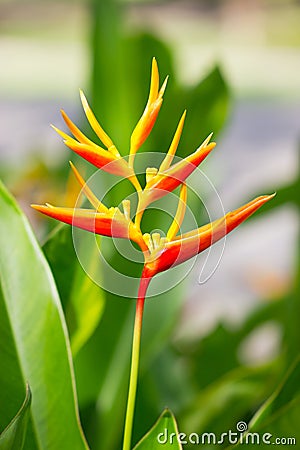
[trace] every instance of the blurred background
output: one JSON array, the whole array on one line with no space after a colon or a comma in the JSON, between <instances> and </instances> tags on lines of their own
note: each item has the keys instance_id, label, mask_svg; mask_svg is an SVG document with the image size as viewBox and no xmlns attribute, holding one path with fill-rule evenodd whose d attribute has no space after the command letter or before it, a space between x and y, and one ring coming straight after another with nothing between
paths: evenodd
<instances>
[{"instance_id":1,"label":"blurred background","mask_svg":"<svg viewBox=\"0 0 300 450\"><path fill-rule=\"evenodd\" d=\"M202 168L218 191L227 212L259 195L277 191L277 196L270 204L228 239L218 270L205 284L198 283L206 255L200 257L186 281L180 309L171 341L176 354L183 355L193 342L197 342L190 352L200 360L210 354L207 376L195 369L200 387L239 366L256 367L281 360L282 355L290 361L299 351L299 200L300 196L299 149L300 121L300 3L296 0L270 0L102 1L18 1L0 0L0 175L18 199L41 239L46 235L39 218L29 210L28 204L49 201L55 204L63 204L70 154L49 124L64 128L58 109L64 108L76 123L85 124L80 104L78 89L83 89L108 132L118 143L121 153L127 154L129 136L143 109L147 96L152 55L157 57L162 80L166 74L171 74L162 111L154 130L154 136L144 151L166 150L181 112L187 106L188 114L179 155L184 156L192 152L212 130L218 147ZM217 364L218 345L226 341L231 356ZM83 417L88 418L91 401L88 393L82 393ZM188 405L183 401L173 405L180 411ZM172 403L172 389L163 397ZM214 199L206 198L207 203L214 209Z\"/></svg>"}]
</instances>

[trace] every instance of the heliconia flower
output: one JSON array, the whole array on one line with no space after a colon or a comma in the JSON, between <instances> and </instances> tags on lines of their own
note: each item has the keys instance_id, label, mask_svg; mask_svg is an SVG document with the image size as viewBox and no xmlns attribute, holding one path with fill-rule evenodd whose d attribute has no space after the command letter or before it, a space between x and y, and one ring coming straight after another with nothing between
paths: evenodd
<instances>
[{"instance_id":1,"label":"heliconia flower","mask_svg":"<svg viewBox=\"0 0 300 450\"><path fill-rule=\"evenodd\" d=\"M151 278L156 274L178 265L190 259L206 249L229 233L244 221L265 203L274 197L275 193L271 195L261 196L255 199L241 207L227 214L222 218L199 228L176 237L175 235L180 227L182 216L178 222L179 210L184 208L184 200L182 205L179 204L175 218L166 237L160 237L159 233L153 233L152 238L149 255L146 256L146 260L142 276L145 278ZM147 241L151 240L150 236L147 236Z\"/></svg>"},{"instance_id":2,"label":"heliconia flower","mask_svg":"<svg viewBox=\"0 0 300 450\"><path fill-rule=\"evenodd\" d=\"M130 214L130 201L126 199L122 202L123 213L118 207L107 208L93 193L72 163L71 167L80 185L82 190L94 209L55 207L49 204L41 205L32 205L35 209L53 218L100 235L129 239L137 243L144 255L145 261L143 276L151 277L198 254L223 237L245 220L273 196L263 196L258 198L218 220L190 232L177 236L185 214L187 195L186 179L212 151L216 144L210 141L212 134L210 134L194 153L172 165L173 160L180 140L186 115L186 110L182 115L169 148L159 168L147 168L146 173L146 186L142 189L133 168L134 155L150 133L162 103L162 99L167 81L167 77L159 90L159 75L156 61L153 57L149 98L143 114L132 134L129 158L129 163L121 157L112 140L103 129L95 117L82 91L80 93L82 104L87 118L92 128L106 148L106 150L88 139L62 110L62 115L74 138L53 127L64 139L65 144L74 151L97 167L130 180L138 192L138 202L133 221ZM173 221L165 237L161 237L159 233L141 233L141 221L144 210L151 203L172 191L180 186L180 191L178 207Z\"/></svg>"},{"instance_id":3,"label":"heliconia flower","mask_svg":"<svg viewBox=\"0 0 300 450\"><path fill-rule=\"evenodd\" d=\"M129 157L128 162L122 158L113 142L96 119L83 93L80 91L81 100L88 121L105 148L88 139L62 110L62 115L73 137L54 127L69 148L98 168L130 180L137 192L138 204L132 215L128 198L122 201L122 211L117 207L107 208L91 190L72 163L71 167L81 187L82 191L94 209L57 207L48 204L31 206L45 215L96 234L117 238L130 239L140 247L144 257L144 263L137 297L129 391L124 433L123 450L130 450L138 371L143 311L148 285L155 275L178 265L194 257L227 235L275 195L267 195L259 197L219 219L189 232L178 234L184 219L187 201L187 178L211 152L216 144L210 141L212 134L189 156L172 165L175 154L178 147L185 119L186 111L181 117L168 151L159 168L150 167L146 171L146 187L142 188L134 170L134 162L135 154L147 138L153 127L162 104L168 77L159 89L159 73L155 58L153 57L149 97L144 111L131 136ZM148 205L177 188L180 187L178 204L174 219L165 236L161 236L159 232L141 233L141 220L144 212Z\"/></svg>"},{"instance_id":4,"label":"heliconia flower","mask_svg":"<svg viewBox=\"0 0 300 450\"><path fill-rule=\"evenodd\" d=\"M145 109L134 130L131 135L130 150L130 156L129 163L131 167L133 160L135 154L147 138L151 131L154 125L156 120L163 101L163 95L167 84L168 76L165 80L160 89L159 88L159 75L157 63L155 58L153 58L152 63L152 67L150 89L148 100Z\"/></svg>"}]
</instances>

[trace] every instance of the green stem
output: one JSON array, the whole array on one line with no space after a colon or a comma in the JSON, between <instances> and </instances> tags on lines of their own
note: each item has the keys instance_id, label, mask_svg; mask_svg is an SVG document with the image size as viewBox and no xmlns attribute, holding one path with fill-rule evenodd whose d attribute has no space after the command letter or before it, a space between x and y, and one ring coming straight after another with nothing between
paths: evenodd
<instances>
[{"instance_id":1,"label":"green stem","mask_svg":"<svg viewBox=\"0 0 300 450\"><path fill-rule=\"evenodd\" d=\"M144 307L146 293L150 278L145 278L142 276L140 283L138 297L136 304L136 309L132 348L131 367L127 407L124 431L123 450L131 450L131 440L133 423L135 404L137 385L139 364L140 348L142 324Z\"/></svg>"}]
</instances>

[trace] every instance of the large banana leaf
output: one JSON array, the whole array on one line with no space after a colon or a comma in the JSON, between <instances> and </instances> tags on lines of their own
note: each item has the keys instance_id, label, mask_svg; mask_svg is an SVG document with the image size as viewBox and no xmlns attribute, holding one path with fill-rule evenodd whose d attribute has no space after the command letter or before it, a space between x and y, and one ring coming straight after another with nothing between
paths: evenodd
<instances>
[{"instance_id":1,"label":"large banana leaf","mask_svg":"<svg viewBox=\"0 0 300 450\"><path fill-rule=\"evenodd\" d=\"M67 332L60 302L54 281L45 259L35 239L27 220L1 182L0 187L0 277L1 284L0 295L0 429L3 430L11 421L25 396L25 385L27 381L31 388L33 398L27 435L24 446L24 450L55 450L59 449L84 450L88 448L81 430L78 415L71 355Z\"/></svg>"},{"instance_id":2,"label":"large banana leaf","mask_svg":"<svg viewBox=\"0 0 300 450\"><path fill-rule=\"evenodd\" d=\"M26 392L26 396L24 401L20 409L5 430L1 433L0 438L0 450L22 450L24 445L26 434L31 401L31 392L29 387L27 384Z\"/></svg>"}]
</instances>

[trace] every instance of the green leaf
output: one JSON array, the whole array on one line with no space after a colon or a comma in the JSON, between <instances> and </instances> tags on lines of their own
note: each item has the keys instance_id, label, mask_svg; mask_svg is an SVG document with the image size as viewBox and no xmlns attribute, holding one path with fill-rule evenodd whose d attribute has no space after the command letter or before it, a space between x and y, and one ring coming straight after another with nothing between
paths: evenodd
<instances>
[{"instance_id":1,"label":"green leaf","mask_svg":"<svg viewBox=\"0 0 300 450\"><path fill-rule=\"evenodd\" d=\"M184 430L189 433L194 432L200 433L212 431L220 434L228 430L258 405L265 394L265 379L269 372L268 367L258 368L250 368L239 367L205 388L195 396L193 403L188 407L186 412L181 415L180 422ZM226 413L230 410L230 414Z\"/></svg>"},{"instance_id":2,"label":"green leaf","mask_svg":"<svg viewBox=\"0 0 300 450\"><path fill-rule=\"evenodd\" d=\"M161 449L163 444L163 449L182 450L182 446L180 442L181 438L183 440L186 438L178 432L176 421L174 416L170 410L166 409L159 418L158 420L149 431L134 448L134 450L150 450Z\"/></svg>"},{"instance_id":3,"label":"green leaf","mask_svg":"<svg viewBox=\"0 0 300 450\"><path fill-rule=\"evenodd\" d=\"M76 327L71 328L71 344L72 354L76 355L78 352L93 334L101 318L103 312L105 301L102 289L93 282L78 264L76 270L73 285L70 295L70 301L67 308L67 320L72 320Z\"/></svg>"},{"instance_id":4,"label":"green leaf","mask_svg":"<svg viewBox=\"0 0 300 450\"><path fill-rule=\"evenodd\" d=\"M42 249L46 257L52 271L64 310L66 309L72 288L72 282L75 275L76 265L78 261L74 249L72 238L72 228L68 225L55 221L56 225L57 225L49 235L43 245Z\"/></svg>"},{"instance_id":5,"label":"green leaf","mask_svg":"<svg viewBox=\"0 0 300 450\"><path fill-rule=\"evenodd\" d=\"M86 256L89 262L86 273L81 266L75 252L72 237L72 228L68 225L64 225L59 227L51 235L43 247L44 251L54 275L63 304L70 337L71 347L73 356L75 356L93 334L102 316L105 302L105 297L102 289L97 286L90 278L99 270L100 261L98 255L98 250L96 246L90 250L88 245L85 250L90 253ZM83 233L81 245L85 246L85 236Z\"/></svg>"},{"instance_id":6,"label":"green leaf","mask_svg":"<svg viewBox=\"0 0 300 450\"><path fill-rule=\"evenodd\" d=\"M33 396L29 426L24 446L25 450L47 449L84 450L88 448L82 433L78 417L77 404L70 348L65 323L59 298L53 278L45 259L34 237L27 220L1 182L0 187L0 277L1 284L0 300L0 429L4 428L12 419L24 396L25 381L29 383Z\"/></svg>"},{"instance_id":7,"label":"green leaf","mask_svg":"<svg viewBox=\"0 0 300 450\"><path fill-rule=\"evenodd\" d=\"M31 403L31 393L29 385L27 383L26 390L26 394L25 399L19 411L6 428L0 435L0 450L22 450L24 444L28 421L30 405Z\"/></svg>"},{"instance_id":8,"label":"green leaf","mask_svg":"<svg viewBox=\"0 0 300 450\"><path fill-rule=\"evenodd\" d=\"M247 444L247 449L255 449L259 444L262 448L266 448L266 445L273 445L281 443L281 445L292 445L294 446L300 442L300 433L299 429L300 413L300 388L299 384L300 374L300 355L290 368L283 381L265 403L259 409L249 423L247 431L243 436L242 442ZM237 445L228 447L228 449L239 447L241 443L240 441Z\"/></svg>"},{"instance_id":9,"label":"green leaf","mask_svg":"<svg viewBox=\"0 0 300 450\"><path fill-rule=\"evenodd\" d=\"M259 431L272 433L275 436L294 436L300 443L300 433L298 425L300 421L300 387L299 383L300 375L300 355L289 370L284 380L273 394L258 411L250 422L249 427L250 431Z\"/></svg>"}]
</instances>

